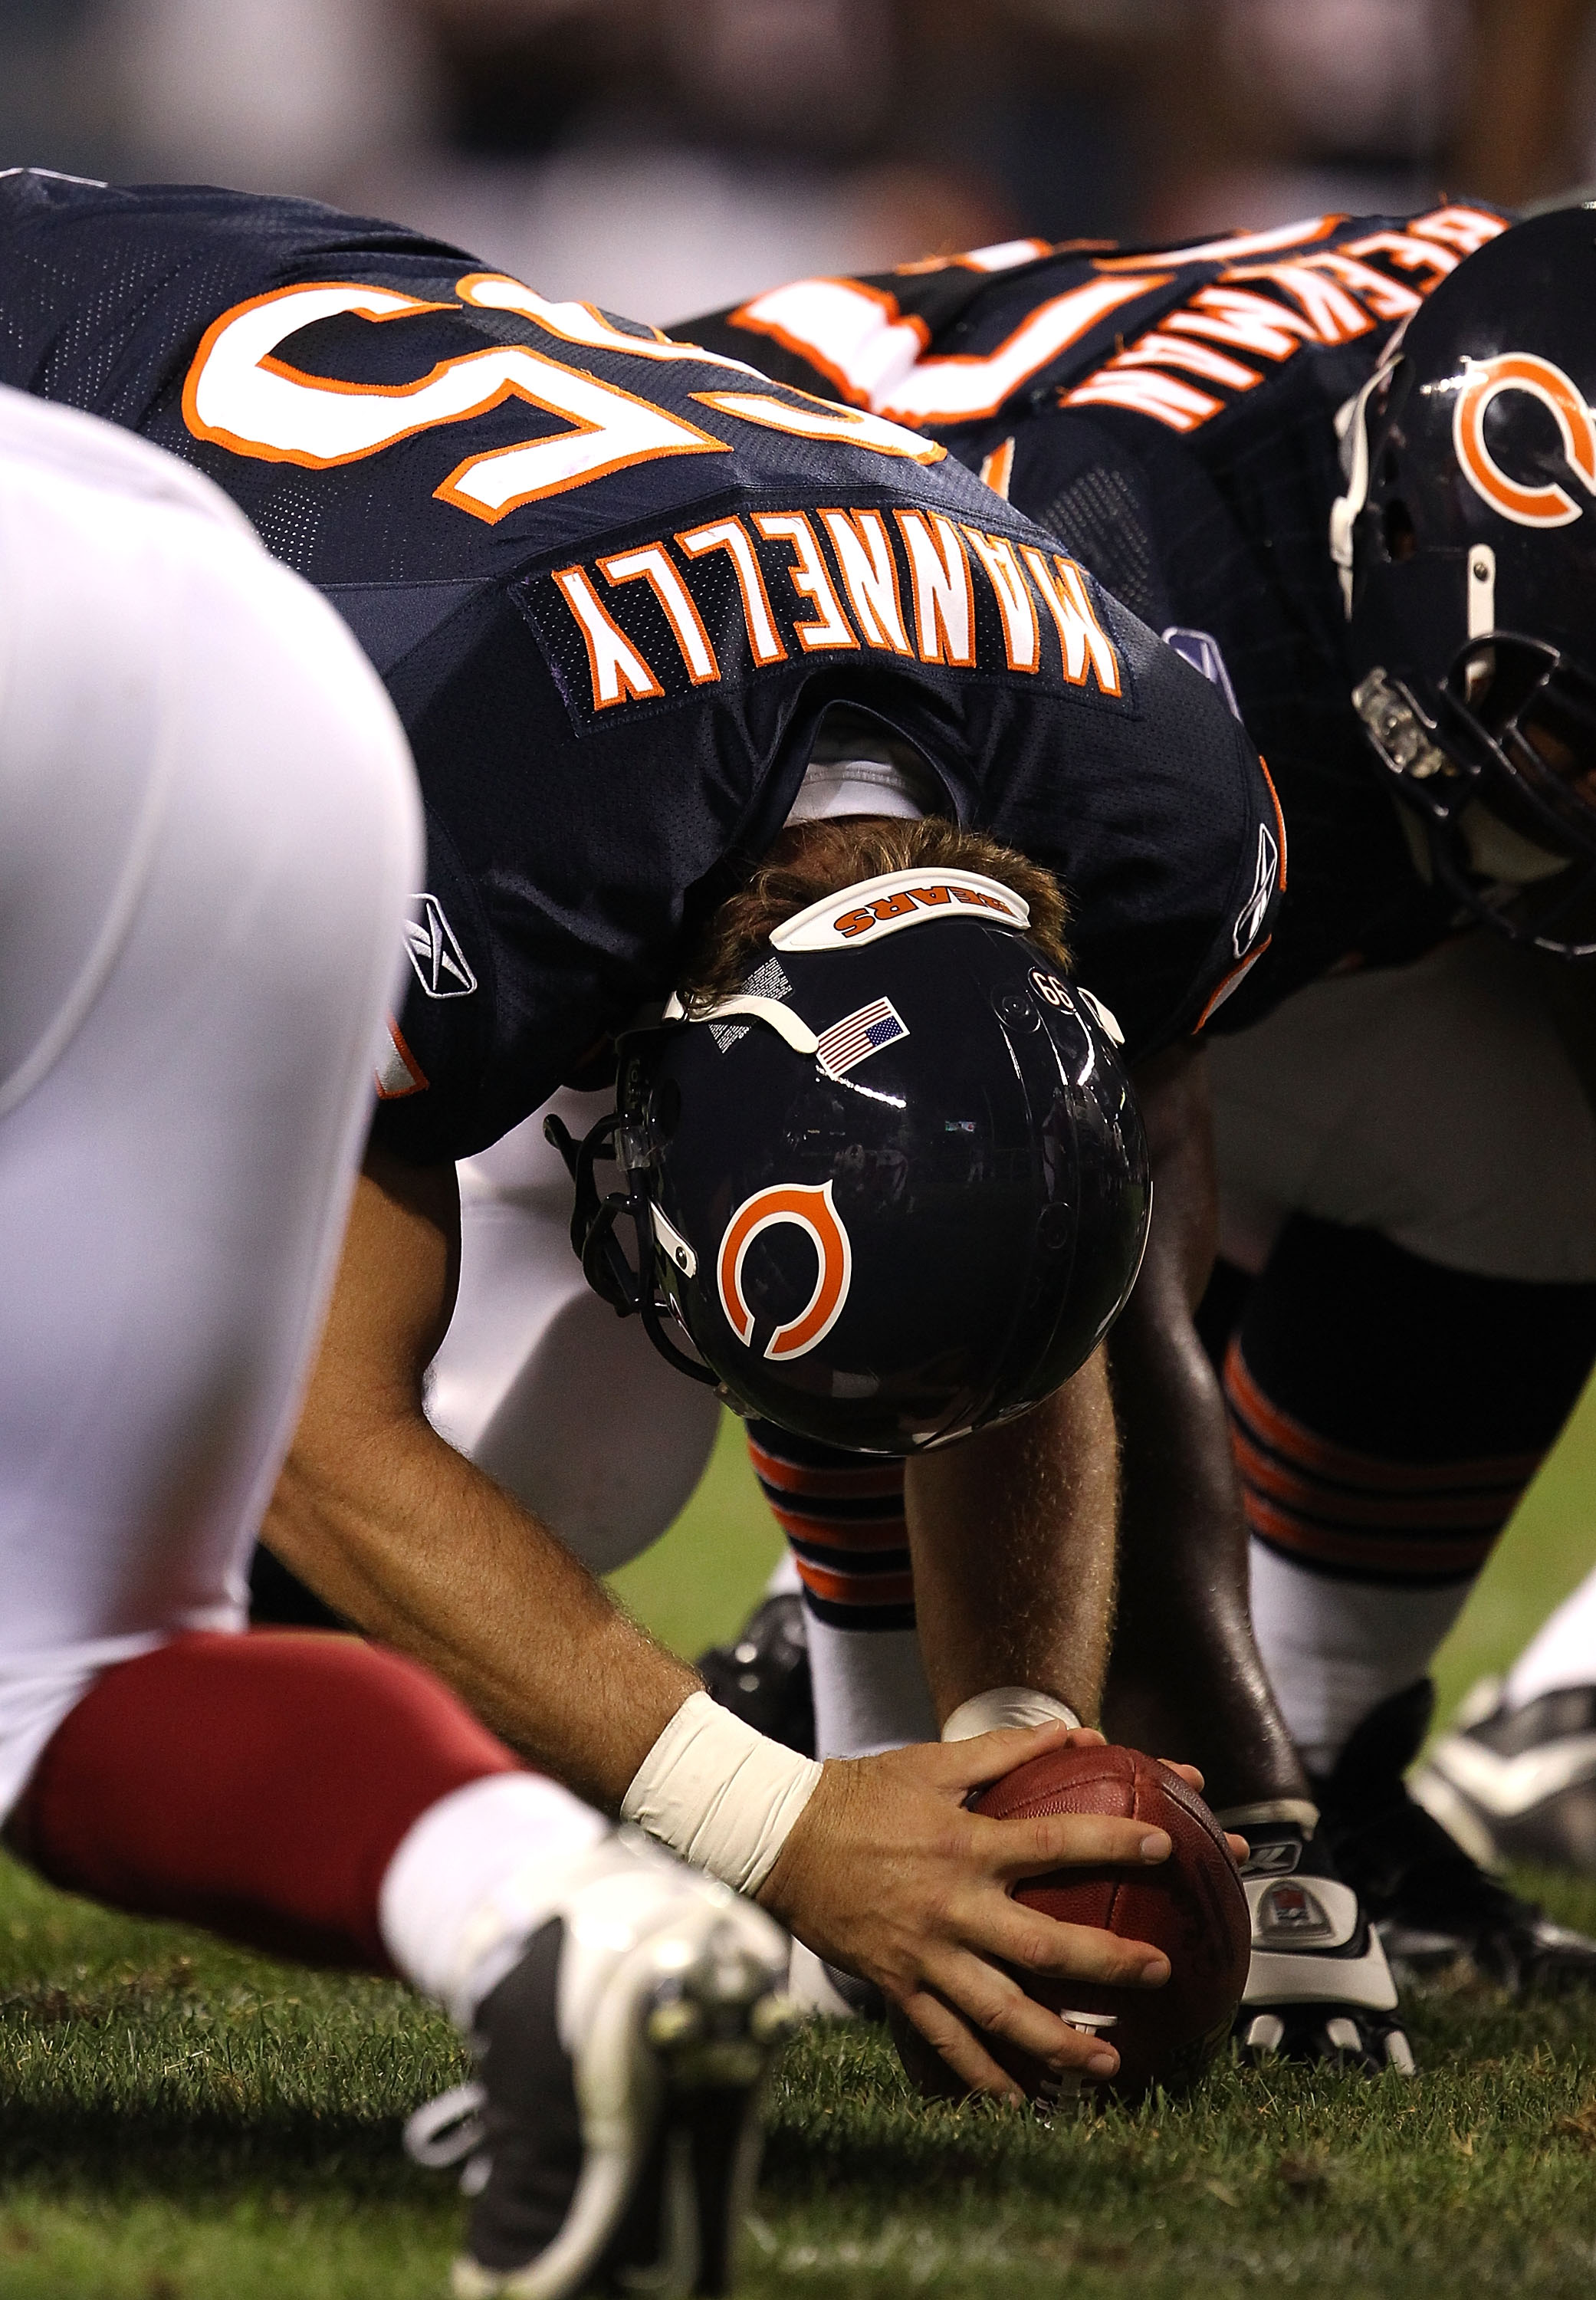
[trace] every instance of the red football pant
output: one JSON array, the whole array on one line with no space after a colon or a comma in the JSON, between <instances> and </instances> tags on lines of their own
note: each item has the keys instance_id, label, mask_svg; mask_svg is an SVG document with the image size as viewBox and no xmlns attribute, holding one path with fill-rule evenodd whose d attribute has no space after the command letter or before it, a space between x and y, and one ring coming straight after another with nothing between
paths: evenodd
<instances>
[{"instance_id":1,"label":"red football pant","mask_svg":"<svg viewBox=\"0 0 1596 2300\"><path fill-rule=\"evenodd\" d=\"M358 1640L313 1632L191 1633L101 1674L50 1739L6 1828L12 1847L53 1884L133 1913L185 1920L247 1945L303 1962L391 1973L378 1921L378 1892L390 1860L411 1825L442 1797L479 1778L519 1769L517 1760L422 1666Z\"/></svg>"}]
</instances>

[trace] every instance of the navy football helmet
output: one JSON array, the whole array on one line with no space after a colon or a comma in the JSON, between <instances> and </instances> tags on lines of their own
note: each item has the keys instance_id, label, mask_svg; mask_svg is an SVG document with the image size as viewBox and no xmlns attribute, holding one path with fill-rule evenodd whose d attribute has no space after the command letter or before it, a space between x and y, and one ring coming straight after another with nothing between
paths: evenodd
<instances>
[{"instance_id":1,"label":"navy football helmet","mask_svg":"<svg viewBox=\"0 0 1596 2300\"><path fill-rule=\"evenodd\" d=\"M661 1023L620 1038L617 1110L579 1147L550 1121L578 1176L572 1236L592 1284L620 1311L640 1312L658 1346L744 1412L849 1450L907 1455L1019 1413L1056 1389L1090 1354L1130 1294L1145 1240L1151 1195L1146 1142L1108 1013L1024 938L1027 906L1010 888L971 872L902 871L857 883L782 923L739 994L690 1019L673 1003ZM601 1197L593 1169L615 1157L625 1186ZM636 1232L635 1264L614 1233L622 1216ZM672 1339L667 1319L686 1331L696 1359Z\"/></svg>"},{"instance_id":2,"label":"navy football helmet","mask_svg":"<svg viewBox=\"0 0 1596 2300\"><path fill-rule=\"evenodd\" d=\"M1348 606L1356 710L1394 789L1424 824L1435 877L1466 905L1511 937L1570 957L1596 953L1596 423L1588 396L1596 392L1596 209L1580 205L1516 224L1466 258L1394 338L1382 366L1353 405L1344 446L1349 484L1333 515L1332 539Z\"/></svg>"}]
</instances>

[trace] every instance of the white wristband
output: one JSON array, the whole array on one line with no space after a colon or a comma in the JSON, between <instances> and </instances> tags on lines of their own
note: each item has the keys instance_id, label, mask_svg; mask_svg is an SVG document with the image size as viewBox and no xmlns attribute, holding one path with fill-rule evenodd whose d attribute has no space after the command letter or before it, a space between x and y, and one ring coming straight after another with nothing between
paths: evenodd
<instances>
[{"instance_id":1,"label":"white wristband","mask_svg":"<svg viewBox=\"0 0 1596 2300\"><path fill-rule=\"evenodd\" d=\"M1018 1685L993 1688L966 1700L951 1714L942 1727L941 1738L943 1742L965 1740L995 1729L1060 1722L1077 1728L1081 1721L1066 1704L1047 1693Z\"/></svg>"},{"instance_id":2,"label":"white wristband","mask_svg":"<svg viewBox=\"0 0 1596 2300\"><path fill-rule=\"evenodd\" d=\"M690 1862L741 1892L753 1894L773 1868L788 1835L821 1779L822 1766L761 1735L701 1691L687 1698L659 1737L631 1783L621 1806L621 1820L636 1824Z\"/></svg>"}]
</instances>

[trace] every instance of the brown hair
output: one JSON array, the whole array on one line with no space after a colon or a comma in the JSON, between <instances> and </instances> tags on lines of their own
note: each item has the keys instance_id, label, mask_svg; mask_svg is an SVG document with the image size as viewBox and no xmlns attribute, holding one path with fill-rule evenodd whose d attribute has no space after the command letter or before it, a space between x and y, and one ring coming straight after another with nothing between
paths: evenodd
<instances>
[{"instance_id":1,"label":"brown hair","mask_svg":"<svg viewBox=\"0 0 1596 2300\"><path fill-rule=\"evenodd\" d=\"M1053 875L1014 851L943 818L907 819L869 817L816 821L790 826L780 834L742 889L720 904L685 969L677 991L690 1012L701 1012L736 991L765 954L772 929L810 904L863 879L898 871L972 871L996 880L1025 899L1031 917L1026 938L1055 963L1068 968L1065 900Z\"/></svg>"}]
</instances>

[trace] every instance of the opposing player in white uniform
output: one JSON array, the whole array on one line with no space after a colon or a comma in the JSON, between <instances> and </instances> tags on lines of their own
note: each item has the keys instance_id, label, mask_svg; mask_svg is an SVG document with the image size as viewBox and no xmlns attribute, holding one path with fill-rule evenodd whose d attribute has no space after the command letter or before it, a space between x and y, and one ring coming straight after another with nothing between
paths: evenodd
<instances>
[{"instance_id":1,"label":"opposing player in white uniform","mask_svg":"<svg viewBox=\"0 0 1596 2300\"><path fill-rule=\"evenodd\" d=\"M407 744L384 691L338 617L262 547L245 521L210 483L126 432L0 390L0 1813L11 1847L55 1882L126 1909L186 1918L292 1955L401 1974L443 2002L476 2039L482 2085L417 2120L418 2154L478 2157L478 2201L459 2289L573 2291L595 2270L649 2166L671 2156L660 2225L630 2230L628 2260L662 2292L720 2276L739 2175L694 2171L671 2131L739 2127L778 2021L771 1992L786 1945L769 1919L650 1847L624 1844L569 1793L524 1771L425 1670L351 1640L245 1633L244 1579L255 1528L289 1437L326 1300L370 1105L370 1059L420 856L419 808ZM721 2056L707 2090L694 2054L711 2028Z\"/></svg>"},{"instance_id":2,"label":"opposing player in white uniform","mask_svg":"<svg viewBox=\"0 0 1596 2300\"><path fill-rule=\"evenodd\" d=\"M1596 1575L1594 1570L1550 1616L1503 1676L1479 1679L1414 1781L1414 1793L1476 1859L1485 1862L1514 1860L1596 1876Z\"/></svg>"}]
</instances>

